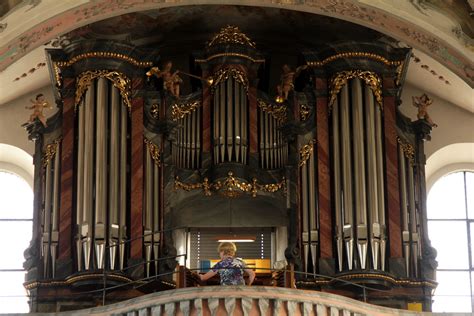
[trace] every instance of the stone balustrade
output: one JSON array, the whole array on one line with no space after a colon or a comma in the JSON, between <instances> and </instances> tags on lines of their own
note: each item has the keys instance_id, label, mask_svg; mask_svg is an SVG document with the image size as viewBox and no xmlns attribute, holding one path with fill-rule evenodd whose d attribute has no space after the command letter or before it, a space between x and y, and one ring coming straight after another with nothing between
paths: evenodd
<instances>
[{"instance_id":1,"label":"stone balustrade","mask_svg":"<svg viewBox=\"0 0 474 316\"><path fill-rule=\"evenodd\" d=\"M304 315L321 316L349 316L368 315L373 316L398 315L402 316L419 315L436 315L431 313L414 312L376 306L333 294L321 292L272 287L222 286L207 286L203 287L185 288L174 290L159 292L114 304L76 311L56 313L38 313L30 315L63 315L67 316L84 315L158 316L186 315L205 316L245 315L292 316Z\"/></svg>"}]
</instances>

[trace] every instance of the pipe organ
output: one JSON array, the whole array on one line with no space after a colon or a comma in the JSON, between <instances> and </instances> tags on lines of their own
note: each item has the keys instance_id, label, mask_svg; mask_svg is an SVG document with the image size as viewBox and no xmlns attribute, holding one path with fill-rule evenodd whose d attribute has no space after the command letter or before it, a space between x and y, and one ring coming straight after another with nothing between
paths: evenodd
<instances>
[{"instance_id":1,"label":"pipe organ","mask_svg":"<svg viewBox=\"0 0 474 316\"><path fill-rule=\"evenodd\" d=\"M77 242L77 271L96 269L104 269L107 261L107 267L112 270L123 269L125 257L126 223L127 168L128 136L127 132L129 116L128 109L117 86L121 80L126 80L121 73L104 72L100 73L83 73L79 79L85 86L77 86L81 89L85 90L82 95L76 91L77 113L77 189L76 208Z\"/></svg>"},{"instance_id":2,"label":"pipe organ","mask_svg":"<svg viewBox=\"0 0 474 316\"><path fill-rule=\"evenodd\" d=\"M112 301L175 287L172 276L177 261L190 262L185 244L187 231L218 228L238 232L240 227L287 230L287 240L271 242L275 250L287 247L284 254L276 254L295 266L297 288L329 290L356 298L363 297L360 288L345 284L349 282L373 285L385 291L383 296L373 287L364 294L368 301L383 305L406 306L407 302L420 301L427 311L431 303L429 294L435 286L430 256L432 252L425 228L423 143L429 136L430 126L422 120L412 122L397 110L410 51L380 43L353 42L329 43L308 47L298 56L271 50L273 43L262 45L262 49L237 27L228 26L213 35L203 47L201 42L195 51L173 55L149 45L136 46L111 39L100 41L80 37L64 48L47 50L58 110L45 127L36 122L27 126L30 138L36 141L36 156L35 207L38 229L30 245L26 286L32 297L32 310L61 309L62 304L86 305L73 297L92 288L94 300L101 295ZM54 300L47 296L51 287L57 290ZM283 72L279 60L289 60ZM173 60L175 70L170 62L162 63L165 58ZM401 287L409 289L405 294L399 291Z\"/></svg>"},{"instance_id":3,"label":"pipe organ","mask_svg":"<svg viewBox=\"0 0 474 316\"><path fill-rule=\"evenodd\" d=\"M333 162L334 190L339 196L335 206L337 254L339 271L346 270L351 270L356 267L362 269L385 270L386 238L383 173L382 105L381 100L377 100L377 96L380 92L380 80L375 73L351 71L337 74L333 80L333 104L331 105ZM339 80L343 81L342 86L338 85Z\"/></svg>"}]
</instances>

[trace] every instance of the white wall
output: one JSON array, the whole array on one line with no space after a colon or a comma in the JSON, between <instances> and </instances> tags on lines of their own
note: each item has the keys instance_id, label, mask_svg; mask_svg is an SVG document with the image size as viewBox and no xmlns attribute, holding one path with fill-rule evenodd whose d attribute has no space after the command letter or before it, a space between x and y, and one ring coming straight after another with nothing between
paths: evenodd
<instances>
[{"instance_id":1,"label":"white wall","mask_svg":"<svg viewBox=\"0 0 474 316\"><path fill-rule=\"evenodd\" d=\"M34 99L37 94L41 93L45 96L47 101L52 105L53 109L51 110L45 109L43 113L44 113L46 117L49 117L57 111L50 84L49 85L40 89L17 98L14 100L5 104L0 105L0 143L2 143L18 147L31 155L34 153L34 142L28 140L28 133L21 125L29 120L32 110L25 109L25 106L31 106L30 99Z\"/></svg>"}]
</instances>

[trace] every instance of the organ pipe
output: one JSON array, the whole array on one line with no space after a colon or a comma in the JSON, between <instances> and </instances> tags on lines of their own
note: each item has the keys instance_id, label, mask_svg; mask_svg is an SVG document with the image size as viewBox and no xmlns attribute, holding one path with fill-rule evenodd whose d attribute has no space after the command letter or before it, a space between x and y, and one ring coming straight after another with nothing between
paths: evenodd
<instances>
[{"instance_id":1,"label":"organ pipe","mask_svg":"<svg viewBox=\"0 0 474 316\"><path fill-rule=\"evenodd\" d=\"M352 175L350 141L350 137L349 133L350 129L349 112L349 97L348 86L347 84L342 87L340 103L341 109L342 148L342 170L343 192L343 202L342 206L344 215L343 219L344 223L344 237L346 246L348 269L352 271L353 261L353 226L352 207L353 203L352 186Z\"/></svg>"},{"instance_id":2,"label":"organ pipe","mask_svg":"<svg viewBox=\"0 0 474 316\"><path fill-rule=\"evenodd\" d=\"M340 163L339 118L339 106L334 106L332 113L332 128L333 136L332 140L333 142L332 146L333 150L333 164L334 186L334 198L336 242L337 254L338 263L339 271L342 271L343 263L343 226L344 228L343 219L342 207L341 202L343 197L341 193L343 193L340 182L341 176Z\"/></svg>"},{"instance_id":3,"label":"organ pipe","mask_svg":"<svg viewBox=\"0 0 474 316\"><path fill-rule=\"evenodd\" d=\"M368 86L365 86L364 90L365 94L367 119L366 135L367 143L367 163L368 179L367 183L368 189L368 193L367 197L368 201L368 209L371 225L371 234L370 239L372 251L372 264L374 269L378 268L380 241L380 229L378 209L377 182L377 174L375 134L375 111L374 100L372 92Z\"/></svg>"},{"instance_id":4,"label":"organ pipe","mask_svg":"<svg viewBox=\"0 0 474 316\"><path fill-rule=\"evenodd\" d=\"M407 185L406 172L407 174L406 165L406 161L403 150L402 146L399 145L398 148L399 165L400 187L401 204L402 216L402 238L406 268L406 276L409 277L410 273L410 242L409 221L407 205Z\"/></svg>"},{"instance_id":5,"label":"organ pipe","mask_svg":"<svg viewBox=\"0 0 474 316\"><path fill-rule=\"evenodd\" d=\"M351 81L352 99L353 139L353 149L355 185L355 192L354 196L356 208L357 236L357 240L360 265L362 269L365 269L367 252L367 212L365 194L365 167L363 127L363 118L362 97L361 84L359 79L355 79Z\"/></svg>"},{"instance_id":6,"label":"organ pipe","mask_svg":"<svg viewBox=\"0 0 474 316\"><path fill-rule=\"evenodd\" d=\"M121 105L120 102L120 98L118 90L112 86L111 89L111 104L110 115L111 119L110 134L110 161L109 184L109 247L110 265L111 269L114 269L115 265L117 250L117 244L119 236L119 230L120 226L118 221L119 215L119 202L118 198L120 181L118 181L119 173L120 152L119 150L120 132L119 128L120 110Z\"/></svg>"},{"instance_id":7,"label":"organ pipe","mask_svg":"<svg viewBox=\"0 0 474 316\"><path fill-rule=\"evenodd\" d=\"M119 197L120 197L120 201L119 205L120 209L119 224L120 228L119 229L120 240L119 249L119 267L122 271L124 267L125 253L125 240L127 239L126 230L126 220L127 198L127 130L128 114L126 109L122 103L120 114L121 118L120 123L120 174L120 184L119 188L120 192Z\"/></svg>"},{"instance_id":8,"label":"organ pipe","mask_svg":"<svg viewBox=\"0 0 474 316\"><path fill-rule=\"evenodd\" d=\"M385 202L384 179L383 154L383 148L382 137L383 133L382 128L382 111L380 106L375 106L375 125L376 145L377 183L377 208L379 216L380 232L380 260L381 270L385 270L386 239L385 207L384 200Z\"/></svg>"},{"instance_id":9,"label":"organ pipe","mask_svg":"<svg viewBox=\"0 0 474 316\"><path fill-rule=\"evenodd\" d=\"M84 211L83 207L84 199L83 195L84 189L84 144L85 138L84 134L85 126L85 104L84 97L81 101L79 106L78 123L78 145L77 157L78 161L77 168L77 189L76 202L77 200L76 209L76 216L77 238L76 242L77 260L77 265L78 271L82 271L82 247L81 232L83 220L83 216ZM86 92L86 99L88 95L88 92Z\"/></svg>"},{"instance_id":10,"label":"organ pipe","mask_svg":"<svg viewBox=\"0 0 474 316\"><path fill-rule=\"evenodd\" d=\"M54 279L55 276L56 260L56 256L59 237L58 227L59 223L58 219L59 203L59 188L60 166L60 149L61 143L57 142L56 153L54 157L54 170L53 183L52 206L52 214L51 245L51 249L50 247L51 255L51 274Z\"/></svg>"},{"instance_id":11,"label":"organ pipe","mask_svg":"<svg viewBox=\"0 0 474 316\"><path fill-rule=\"evenodd\" d=\"M92 180L93 182L93 156L94 152L93 145L94 132L95 102L95 95L94 84L92 84L90 88L86 91L85 100L85 111L84 136L84 176L83 209L84 207L81 234L83 242L83 246L84 264L85 270L89 270L91 254L91 242L92 234L91 225L93 205L92 191L93 187Z\"/></svg>"}]
</instances>

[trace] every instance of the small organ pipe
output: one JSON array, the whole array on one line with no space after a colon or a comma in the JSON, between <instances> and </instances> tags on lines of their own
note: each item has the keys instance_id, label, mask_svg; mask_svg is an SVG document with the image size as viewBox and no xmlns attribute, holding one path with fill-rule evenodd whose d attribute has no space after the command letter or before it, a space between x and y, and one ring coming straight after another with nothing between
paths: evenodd
<instances>
[{"instance_id":1,"label":"small organ pipe","mask_svg":"<svg viewBox=\"0 0 474 316\"><path fill-rule=\"evenodd\" d=\"M407 205L407 183L406 174L407 172L406 167L405 158L402 146L399 145L398 148L399 166L399 170L401 198L402 222L402 238L403 244L406 269L406 276L409 277L410 273L410 244L409 221Z\"/></svg>"},{"instance_id":2,"label":"small organ pipe","mask_svg":"<svg viewBox=\"0 0 474 316\"><path fill-rule=\"evenodd\" d=\"M342 203L344 218L343 217L344 225L344 238L346 243L347 261L349 270L352 270L353 260L353 220L352 213L353 209L352 180L352 172L351 163L352 161L350 147L350 136L349 107L349 100L348 83L342 87L341 92L340 107L341 105L342 151L342 157L341 155L342 163L343 187L343 205Z\"/></svg>"},{"instance_id":3,"label":"small organ pipe","mask_svg":"<svg viewBox=\"0 0 474 316\"><path fill-rule=\"evenodd\" d=\"M60 165L60 148L61 144L60 141L57 145L56 153L54 157L54 170L53 183L52 206L52 231L57 233L58 229L58 221L59 199L59 187Z\"/></svg>"},{"instance_id":4,"label":"small organ pipe","mask_svg":"<svg viewBox=\"0 0 474 316\"><path fill-rule=\"evenodd\" d=\"M85 114L85 109L84 98L79 105L78 124L78 148L77 157L78 161L77 168L77 190L76 224L81 225L83 221L83 208L84 172L84 142L85 138L84 134ZM78 259L82 258L79 254Z\"/></svg>"},{"instance_id":5,"label":"small organ pipe","mask_svg":"<svg viewBox=\"0 0 474 316\"><path fill-rule=\"evenodd\" d=\"M92 182L93 168L93 160L94 150L93 145L94 133L95 99L94 82L86 92L86 100L85 109L86 113L85 120L85 135L84 150L85 154L84 163L84 192L83 196L84 200L83 204L84 210L84 216L83 221L87 225L91 225L92 213L92 192L93 186ZM92 233L90 231L84 235Z\"/></svg>"},{"instance_id":6,"label":"small organ pipe","mask_svg":"<svg viewBox=\"0 0 474 316\"><path fill-rule=\"evenodd\" d=\"M227 161L232 161L233 141L234 143L233 127L232 129L234 118L233 111L234 107L233 92L232 94L233 84L233 78L226 79L226 102L227 112L226 122L227 120L226 127L226 138L227 154L228 156Z\"/></svg>"},{"instance_id":7,"label":"small organ pipe","mask_svg":"<svg viewBox=\"0 0 474 316\"><path fill-rule=\"evenodd\" d=\"M219 112L220 108L220 104L219 100L220 96L219 90L219 86L218 86L215 91L213 100L214 110L214 117L213 121L214 125L214 136L213 134L214 142L214 158L217 164L218 163L220 162L220 157L219 148L220 144L219 135L220 127L219 129L220 121L220 114Z\"/></svg>"},{"instance_id":8,"label":"small organ pipe","mask_svg":"<svg viewBox=\"0 0 474 316\"><path fill-rule=\"evenodd\" d=\"M381 236L380 247L380 258L381 270L385 270L386 237L385 211L384 184L383 152L382 135L382 114L380 106L376 106L375 111L375 123L376 145L376 153L377 175L377 200L379 217L380 231Z\"/></svg>"},{"instance_id":9,"label":"small organ pipe","mask_svg":"<svg viewBox=\"0 0 474 316\"><path fill-rule=\"evenodd\" d=\"M199 168L200 168L201 142L201 125L202 113L201 108L198 108L197 111L197 119L196 117L197 123L196 137L196 141L197 153L196 151L197 157L197 163L196 167Z\"/></svg>"},{"instance_id":10,"label":"small organ pipe","mask_svg":"<svg viewBox=\"0 0 474 316\"><path fill-rule=\"evenodd\" d=\"M242 117L241 123L242 137L241 141L243 145L242 158L243 156L243 164L246 164L247 158L248 139L247 138L247 129L248 107L248 102L245 90L241 84L239 84L240 88L240 96L242 113L241 117Z\"/></svg>"},{"instance_id":11,"label":"small organ pipe","mask_svg":"<svg viewBox=\"0 0 474 316\"><path fill-rule=\"evenodd\" d=\"M117 88L111 86L111 113L110 142L110 158L109 189L109 223L112 225L118 225L119 210L118 205L118 198L120 182L118 178L119 174L119 170L120 154L119 149L120 133L119 126L120 104L120 96ZM112 231L112 238L117 238L116 232Z\"/></svg>"},{"instance_id":12,"label":"small organ pipe","mask_svg":"<svg viewBox=\"0 0 474 316\"><path fill-rule=\"evenodd\" d=\"M153 178L151 153L147 150L145 157L145 171L146 169L145 178L145 183L146 187L145 192L145 210L144 227L145 231L151 231L152 217L152 197L153 189L152 185Z\"/></svg>"},{"instance_id":13,"label":"small organ pipe","mask_svg":"<svg viewBox=\"0 0 474 316\"><path fill-rule=\"evenodd\" d=\"M125 255L125 241L127 237L126 234L126 224L127 194L127 129L128 113L127 109L123 104L123 102L120 102L120 115L121 119L120 126L120 184L120 201L119 205L120 209L119 224L119 236L120 240L119 249L119 267L122 271L124 267Z\"/></svg>"},{"instance_id":14,"label":"small organ pipe","mask_svg":"<svg viewBox=\"0 0 474 316\"><path fill-rule=\"evenodd\" d=\"M220 95L219 99L220 105L219 103L220 111L220 128L219 132L220 154L220 162L224 162L225 161L226 141L226 128L225 130L226 116L225 118L226 112L225 108L226 104L225 91L225 86L223 82L222 81L219 85L219 95Z\"/></svg>"},{"instance_id":15,"label":"small organ pipe","mask_svg":"<svg viewBox=\"0 0 474 316\"><path fill-rule=\"evenodd\" d=\"M309 175L308 174L309 188L309 223L310 231L316 230L317 228L316 213L316 209L315 198L317 193L315 189L315 177L314 156L315 150L314 148L312 156L309 157L307 165L308 165L308 169ZM312 242L316 241L311 238L311 242Z\"/></svg>"},{"instance_id":16,"label":"small organ pipe","mask_svg":"<svg viewBox=\"0 0 474 316\"><path fill-rule=\"evenodd\" d=\"M236 81L234 81L234 85L235 107L235 112L234 131L235 139L236 161L241 163L242 161L241 157L242 137L241 122L241 118L242 106L240 96L240 92L241 84Z\"/></svg>"}]
</instances>

